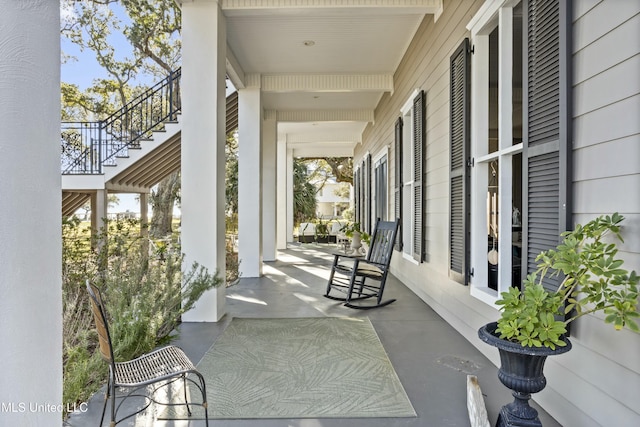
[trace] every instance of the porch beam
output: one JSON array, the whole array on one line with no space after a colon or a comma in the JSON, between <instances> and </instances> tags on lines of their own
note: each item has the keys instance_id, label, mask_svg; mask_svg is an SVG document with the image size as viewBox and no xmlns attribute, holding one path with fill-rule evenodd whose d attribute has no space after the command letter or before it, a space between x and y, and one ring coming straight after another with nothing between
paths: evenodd
<instances>
[{"instance_id":1,"label":"porch beam","mask_svg":"<svg viewBox=\"0 0 640 427\"><path fill-rule=\"evenodd\" d=\"M357 8L358 9L367 9L386 13L407 14L430 14L439 15L442 11L442 0L345 0L338 2L334 0L264 0L257 2L254 0L221 0L222 8L229 17L235 13L255 11L264 13L270 11L307 8L316 9L327 9L340 10Z\"/></svg>"},{"instance_id":2,"label":"porch beam","mask_svg":"<svg viewBox=\"0 0 640 427\"><path fill-rule=\"evenodd\" d=\"M114 193L149 193L151 188L143 186L130 185L115 183L107 183L106 188L109 192Z\"/></svg>"},{"instance_id":3,"label":"porch beam","mask_svg":"<svg viewBox=\"0 0 640 427\"><path fill-rule=\"evenodd\" d=\"M276 75L262 75L261 80L261 85L263 92L278 92L282 93L297 92L389 92L393 93L394 87L393 78L393 74L320 74L316 75L302 74L280 74Z\"/></svg>"},{"instance_id":4,"label":"porch beam","mask_svg":"<svg viewBox=\"0 0 640 427\"><path fill-rule=\"evenodd\" d=\"M227 75L235 88L238 90L246 88L245 77L245 73L243 69L230 46L227 45L226 64Z\"/></svg>"},{"instance_id":5,"label":"porch beam","mask_svg":"<svg viewBox=\"0 0 640 427\"><path fill-rule=\"evenodd\" d=\"M341 143L303 144L303 143L298 144L289 144L288 146L292 151L294 157L324 157L328 156L335 157L349 157L353 156L353 149L356 143L348 143L350 144Z\"/></svg>"},{"instance_id":6,"label":"porch beam","mask_svg":"<svg viewBox=\"0 0 640 427\"><path fill-rule=\"evenodd\" d=\"M320 132L316 133L287 133L286 139L288 144L309 143L321 143L325 142L349 144L355 144L362 141L362 136L359 134L355 134L339 132Z\"/></svg>"},{"instance_id":7,"label":"porch beam","mask_svg":"<svg viewBox=\"0 0 640 427\"><path fill-rule=\"evenodd\" d=\"M356 109L352 110L278 110L276 114L278 122L310 122L333 121L349 121L368 122L373 123L375 118L374 111L367 109Z\"/></svg>"}]
</instances>

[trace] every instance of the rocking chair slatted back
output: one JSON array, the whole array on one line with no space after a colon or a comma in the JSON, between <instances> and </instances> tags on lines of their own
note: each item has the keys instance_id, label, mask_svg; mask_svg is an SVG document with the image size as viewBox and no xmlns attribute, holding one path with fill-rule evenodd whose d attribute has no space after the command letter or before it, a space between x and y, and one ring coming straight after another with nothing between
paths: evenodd
<instances>
[{"instance_id":1,"label":"rocking chair slatted back","mask_svg":"<svg viewBox=\"0 0 640 427\"><path fill-rule=\"evenodd\" d=\"M359 309L368 309L385 306L395 301L396 299L382 300L391 257L394 251L394 244L399 224L399 218L395 221L382 221L378 218L371 240L370 248L365 259L361 258L357 255L334 253L334 260L324 297L343 302L346 307ZM370 298L376 301L368 304L360 302ZM332 295L332 290L344 295L344 297Z\"/></svg>"},{"instance_id":2,"label":"rocking chair slatted back","mask_svg":"<svg viewBox=\"0 0 640 427\"><path fill-rule=\"evenodd\" d=\"M396 234L397 226L396 222L388 221L378 221L371 240L370 249L367 256L367 261L381 265L388 266L391 256Z\"/></svg>"}]
</instances>

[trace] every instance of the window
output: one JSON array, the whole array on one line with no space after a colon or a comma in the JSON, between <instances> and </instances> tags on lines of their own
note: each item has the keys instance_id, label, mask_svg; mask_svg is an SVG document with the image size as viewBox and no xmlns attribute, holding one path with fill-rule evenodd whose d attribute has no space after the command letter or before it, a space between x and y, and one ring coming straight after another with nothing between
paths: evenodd
<instances>
[{"instance_id":1,"label":"window","mask_svg":"<svg viewBox=\"0 0 640 427\"><path fill-rule=\"evenodd\" d=\"M402 158L400 175L402 179L401 200L401 218L402 250L405 257L420 262L424 261L424 211L425 205L424 200L425 176L423 167L425 155L425 92L416 90L411 98L401 109L402 117Z\"/></svg>"},{"instance_id":2,"label":"window","mask_svg":"<svg viewBox=\"0 0 640 427\"><path fill-rule=\"evenodd\" d=\"M560 46L569 46L566 36L560 36L561 30L566 34L567 23L560 25L560 16L568 16L559 0L549 2L503 2L487 1L469 25L472 36L473 52L471 68L471 152L472 160L470 208L473 212L471 223L471 294L489 303L494 303L500 294L512 286L521 286L522 277L535 269L535 258L540 251L556 246L559 233L567 228L566 216L568 209L568 113L567 54L560 54Z\"/></svg>"},{"instance_id":3,"label":"window","mask_svg":"<svg viewBox=\"0 0 640 427\"><path fill-rule=\"evenodd\" d=\"M470 208L474 211L472 229L474 278L471 292L493 303L500 293L512 286L519 286L522 248L521 232L522 192L522 89L522 4L513 7L500 7L473 37L474 50L472 69L473 86L472 101L472 124L471 147L474 163L472 174L473 194Z\"/></svg>"},{"instance_id":4,"label":"window","mask_svg":"<svg viewBox=\"0 0 640 427\"><path fill-rule=\"evenodd\" d=\"M379 218L386 221L388 217L387 212L388 197L387 199L388 187L388 181L387 176L388 172L387 155L387 151L386 149L380 154L379 154L374 162L374 187L373 195L374 201L373 205L375 210L373 218Z\"/></svg>"}]
</instances>

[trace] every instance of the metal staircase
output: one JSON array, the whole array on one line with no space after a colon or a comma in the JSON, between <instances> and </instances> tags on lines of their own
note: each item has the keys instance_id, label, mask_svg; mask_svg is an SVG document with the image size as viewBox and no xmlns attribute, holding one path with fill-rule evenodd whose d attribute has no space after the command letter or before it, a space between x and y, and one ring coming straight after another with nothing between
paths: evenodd
<instances>
[{"instance_id":1,"label":"metal staircase","mask_svg":"<svg viewBox=\"0 0 640 427\"><path fill-rule=\"evenodd\" d=\"M96 122L63 122L61 135L62 205L62 216L69 216L82 206L92 194L98 190L105 189L111 192L124 192L135 193L146 192L164 178L180 168L181 134L180 115L181 109L180 86L181 70L180 68L130 102L124 107L104 120ZM238 94L234 92L227 97L226 108L226 133L237 128Z\"/></svg>"},{"instance_id":2,"label":"metal staircase","mask_svg":"<svg viewBox=\"0 0 640 427\"><path fill-rule=\"evenodd\" d=\"M160 180L180 167L180 141L181 129L178 121L181 108L179 85L182 71L178 69L131 101L118 111L103 120L95 122L62 122L61 127L62 214L67 217L80 208L95 191L103 189L123 192L146 192ZM146 178L131 176L135 169L147 171ZM123 175L128 178L127 184L122 181ZM150 161L155 163L155 171L150 166Z\"/></svg>"}]
</instances>

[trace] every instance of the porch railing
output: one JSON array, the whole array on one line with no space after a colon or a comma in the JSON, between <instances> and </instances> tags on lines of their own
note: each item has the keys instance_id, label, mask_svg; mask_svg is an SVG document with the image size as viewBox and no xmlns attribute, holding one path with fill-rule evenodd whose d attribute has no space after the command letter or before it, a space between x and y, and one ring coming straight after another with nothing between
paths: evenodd
<instances>
[{"instance_id":1,"label":"porch railing","mask_svg":"<svg viewBox=\"0 0 640 427\"><path fill-rule=\"evenodd\" d=\"M143 140L150 139L153 132L162 128L165 122L177 120L177 115L181 109L180 91L179 86L182 69L178 69L134 99L104 120L95 122L62 122L61 131L61 166L62 174L102 174L104 165L115 165L117 157L126 157L130 148L139 148Z\"/></svg>"}]
</instances>

